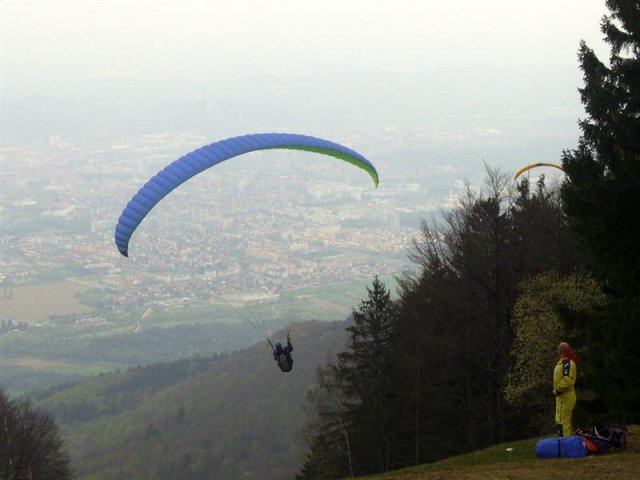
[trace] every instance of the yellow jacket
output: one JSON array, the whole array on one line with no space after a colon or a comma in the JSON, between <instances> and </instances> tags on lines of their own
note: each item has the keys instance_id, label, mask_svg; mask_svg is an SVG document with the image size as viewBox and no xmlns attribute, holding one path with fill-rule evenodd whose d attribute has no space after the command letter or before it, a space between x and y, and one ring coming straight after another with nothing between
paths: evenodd
<instances>
[{"instance_id":1,"label":"yellow jacket","mask_svg":"<svg viewBox=\"0 0 640 480\"><path fill-rule=\"evenodd\" d=\"M553 387L557 394L562 394L574 391L574 387L577 377L577 367L574 361L568 358L563 356L558 361L554 368L553 383Z\"/></svg>"}]
</instances>

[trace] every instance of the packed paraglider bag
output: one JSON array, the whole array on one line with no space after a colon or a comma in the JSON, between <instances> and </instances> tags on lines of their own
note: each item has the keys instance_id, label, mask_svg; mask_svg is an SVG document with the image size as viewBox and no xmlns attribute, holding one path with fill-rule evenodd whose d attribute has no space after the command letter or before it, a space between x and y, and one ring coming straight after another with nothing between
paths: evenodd
<instances>
[{"instance_id":1,"label":"packed paraglider bag","mask_svg":"<svg viewBox=\"0 0 640 480\"><path fill-rule=\"evenodd\" d=\"M579 458L587 456L588 452L583 437L579 435L574 436L558 437L543 439L539 440L535 447L535 453L537 457L541 459L562 458Z\"/></svg>"}]
</instances>

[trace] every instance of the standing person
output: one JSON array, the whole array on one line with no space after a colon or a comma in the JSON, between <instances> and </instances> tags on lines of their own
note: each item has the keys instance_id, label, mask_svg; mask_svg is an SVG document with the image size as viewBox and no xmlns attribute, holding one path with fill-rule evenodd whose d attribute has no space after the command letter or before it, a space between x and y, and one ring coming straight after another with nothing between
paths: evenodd
<instances>
[{"instance_id":1,"label":"standing person","mask_svg":"<svg viewBox=\"0 0 640 480\"><path fill-rule=\"evenodd\" d=\"M558 345L557 350L559 357L554 369L553 380L553 394L556 400L555 422L559 436L570 436L572 433L572 415L576 402L576 395L574 386L577 378L577 365L578 361L576 356L568 343L563 342Z\"/></svg>"}]
</instances>

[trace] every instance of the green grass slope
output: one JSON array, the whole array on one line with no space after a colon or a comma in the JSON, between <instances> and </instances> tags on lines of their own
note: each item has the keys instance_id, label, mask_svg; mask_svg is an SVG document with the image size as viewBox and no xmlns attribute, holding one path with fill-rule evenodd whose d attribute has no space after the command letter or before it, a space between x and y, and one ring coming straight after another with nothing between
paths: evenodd
<instances>
[{"instance_id":1,"label":"green grass slope","mask_svg":"<svg viewBox=\"0 0 640 480\"><path fill-rule=\"evenodd\" d=\"M627 449L613 453L576 459L556 459L540 460L535 457L534 450L537 438L493 446L486 449L445 459L431 464L422 465L374 476L360 477L360 480L493 480L553 480L560 479L637 480L640 476L640 426L630 426L630 435Z\"/></svg>"}]
</instances>

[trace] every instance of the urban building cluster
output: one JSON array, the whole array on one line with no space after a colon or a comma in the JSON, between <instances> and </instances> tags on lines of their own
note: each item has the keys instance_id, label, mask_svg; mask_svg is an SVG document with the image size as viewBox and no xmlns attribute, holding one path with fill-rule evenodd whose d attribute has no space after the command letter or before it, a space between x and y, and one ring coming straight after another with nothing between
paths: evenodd
<instances>
[{"instance_id":1,"label":"urban building cluster","mask_svg":"<svg viewBox=\"0 0 640 480\"><path fill-rule=\"evenodd\" d=\"M153 300L171 303L192 300L210 301L221 295L255 297L277 295L284 290L400 273L408 267L407 255L417 234L421 211L436 210L448 200L430 194L419 174L412 177L412 183L384 183L376 190L364 173L333 158L316 159L312 154L297 152L254 153L222 164L194 178L162 200L143 222L131 240L129 259L120 256L113 242L113 228L126 202L147 179L172 160L206 142L201 136L167 134L127 136L97 135L79 140L55 135L29 140L8 138L3 142L0 214L0 285L6 297L15 286L66 278L80 279L95 288L112 291L111 308L126 308Z\"/></svg>"}]
</instances>

